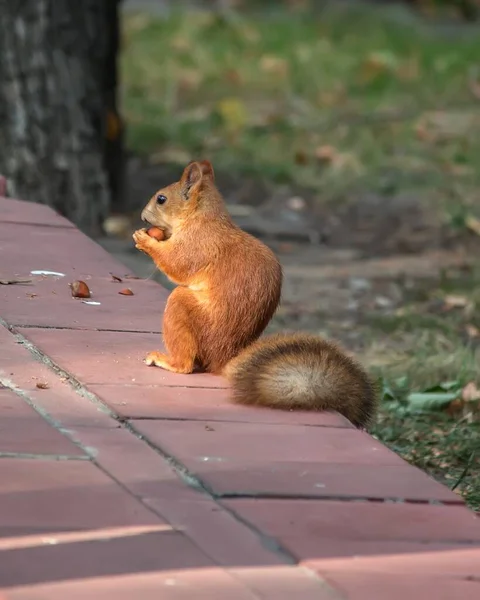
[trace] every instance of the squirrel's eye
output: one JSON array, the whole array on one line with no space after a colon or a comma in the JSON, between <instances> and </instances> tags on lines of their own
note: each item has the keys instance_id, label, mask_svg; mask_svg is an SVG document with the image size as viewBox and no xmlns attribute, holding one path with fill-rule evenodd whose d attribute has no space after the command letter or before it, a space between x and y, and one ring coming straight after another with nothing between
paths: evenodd
<instances>
[{"instance_id":1,"label":"squirrel's eye","mask_svg":"<svg viewBox=\"0 0 480 600\"><path fill-rule=\"evenodd\" d=\"M168 198L164 195L161 194L157 195L156 200L157 204L159 204L161 205L165 203L167 199Z\"/></svg>"}]
</instances>

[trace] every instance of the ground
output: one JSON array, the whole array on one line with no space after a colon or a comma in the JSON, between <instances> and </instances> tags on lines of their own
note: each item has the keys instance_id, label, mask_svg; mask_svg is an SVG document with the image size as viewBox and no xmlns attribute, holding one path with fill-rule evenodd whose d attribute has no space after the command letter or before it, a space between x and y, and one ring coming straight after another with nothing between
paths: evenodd
<instances>
[{"instance_id":1,"label":"ground","mask_svg":"<svg viewBox=\"0 0 480 600\"><path fill-rule=\"evenodd\" d=\"M184 11L173 14L126 13L123 54L124 110L129 130L131 213L138 219L139 209L154 190L177 178L184 164L194 158L209 158L214 163L220 187L237 222L269 243L282 259L286 275L282 305L269 330L310 330L339 339L362 358L379 383L383 403L373 434L398 452L462 494L473 508L480 509L480 440L479 403L480 315L480 221L479 184L480 128L477 29L445 27L418 19L403 8L366 9L340 3L323 11L272 9L266 12L220 13ZM129 238L133 220L119 238L102 239L102 244L142 275L164 281L145 257L135 252Z\"/></svg>"}]
</instances>

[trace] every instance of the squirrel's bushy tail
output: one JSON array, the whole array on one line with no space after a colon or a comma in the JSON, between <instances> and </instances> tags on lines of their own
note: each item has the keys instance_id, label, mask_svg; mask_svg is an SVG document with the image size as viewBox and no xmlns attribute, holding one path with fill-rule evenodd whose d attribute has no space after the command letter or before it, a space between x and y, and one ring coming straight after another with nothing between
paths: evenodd
<instances>
[{"instance_id":1,"label":"squirrel's bushy tail","mask_svg":"<svg viewBox=\"0 0 480 600\"><path fill-rule=\"evenodd\" d=\"M334 343L309 334L295 334L270 336L259 340L249 346L227 364L223 372L232 385L234 401L242 404L262 406L286 410L310 410L319 411L331 409L343 414L355 427L364 427L369 424L375 412L376 404L376 393L375 386L359 363L350 357Z\"/></svg>"}]
</instances>

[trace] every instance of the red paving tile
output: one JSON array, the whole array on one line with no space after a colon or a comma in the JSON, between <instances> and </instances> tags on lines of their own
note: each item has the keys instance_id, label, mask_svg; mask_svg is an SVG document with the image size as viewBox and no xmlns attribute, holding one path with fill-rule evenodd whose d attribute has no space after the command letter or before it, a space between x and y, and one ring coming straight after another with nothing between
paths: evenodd
<instances>
[{"instance_id":1,"label":"red paving tile","mask_svg":"<svg viewBox=\"0 0 480 600\"><path fill-rule=\"evenodd\" d=\"M18 395L12 391L0 388L0 454L7 453L42 454L81 456L86 455L66 437L60 433L42 417Z\"/></svg>"},{"instance_id":2,"label":"red paving tile","mask_svg":"<svg viewBox=\"0 0 480 600\"><path fill-rule=\"evenodd\" d=\"M479 600L479 582L456 579L439 580L437 577L405 576L386 575L381 573L370 574L352 573L346 573L338 577L331 578L330 582L337 588L344 598L353 598L357 600L406 600L426 600L431 597L437 600Z\"/></svg>"},{"instance_id":3,"label":"red paving tile","mask_svg":"<svg viewBox=\"0 0 480 600\"><path fill-rule=\"evenodd\" d=\"M0 538L40 534L44 534L110 527L126 527L142 525L158 526L166 524L103 473L94 465L85 461L64 461L13 459L1 458L0 463Z\"/></svg>"},{"instance_id":4,"label":"red paving tile","mask_svg":"<svg viewBox=\"0 0 480 600\"><path fill-rule=\"evenodd\" d=\"M316 428L303 425L280 424L276 425L268 425L261 423L216 423L212 428L207 421L185 422L167 422L147 420L133 420L134 426L154 443L164 448L193 467L207 463L216 464L222 470L233 464L240 466L244 464L274 467L277 463L292 463L299 468L305 464L325 463L398 466L404 464L402 459L365 433L355 429L329 428Z\"/></svg>"},{"instance_id":5,"label":"red paving tile","mask_svg":"<svg viewBox=\"0 0 480 600\"><path fill-rule=\"evenodd\" d=\"M357 557L353 560L348 558L328 558L304 561L305 564L330 580L354 574L375 576L379 574L388 575L422 577L429 577L434 576L442 580L454 578L458 579L471 578L480 583L480 546L469 547L468 545L463 547L457 547L444 550L427 549L423 552L414 552L399 554L394 552L381 555L363 556Z\"/></svg>"},{"instance_id":6,"label":"red paving tile","mask_svg":"<svg viewBox=\"0 0 480 600\"><path fill-rule=\"evenodd\" d=\"M259 530L276 539L298 559L303 561L340 556L358 556L374 554L390 554L408 552L429 552L433 545L446 548L463 544L477 544L480 550L480 520L470 511L463 507L453 507L391 503L346 502L286 500L237 499L221 501L222 503Z\"/></svg>"},{"instance_id":7,"label":"red paving tile","mask_svg":"<svg viewBox=\"0 0 480 600\"><path fill-rule=\"evenodd\" d=\"M115 283L106 272L104 277L85 277L85 281L89 287L92 295L91 301L100 302L100 306L85 304L82 300L72 298L69 283L76 279L71 277L62 278L45 276L30 277L32 283L28 285L13 285L3 286L0 290L0 297L2 304L2 317L12 326L30 326L81 329L108 329L120 331L132 331L161 332L161 314L166 302L167 292L153 282L141 280L125 280L121 283ZM129 288L134 292L133 296L120 295L118 291ZM156 319L151 316L155 311Z\"/></svg>"},{"instance_id":8,"label":"red paving tile","mask_svg":"<svg viewBox=\"0 0 480 600\"><path fill-rule=\"evenodd\" d=\"M16 548L14 540L11 548L0 550L0 580L3 588L39 583L101 577L108 577L115 575L156 572L164 570L169 571L175 569L200 569L214 565L185 535L167 528L150 531L131 531L125 526L125 532L119 531L116 537L106 529L104 539L86 540L76 541L75 537L55 543L38 540L33 546Z\"/></svg>"},{"instance_id":9,"label":"red paving tile","mask_svg":"<svg viewBox=\"0 0 480 600\"><path fill-rule=\"evenodd\" d=\"M201 387L227 387L226 381L222 378L207 374L196 374L186 375L170 373L160 368L146 366L143 361L148 352L163 347L160 334L132 333L125 333L105 331L61 330L26 328L19 328L20 332L63 369L74 374L77 379L84 384L123 384Z\"/></svg>"},{"instance_id":10,"label":"red paving tile","mask_svg":"<svg viewBox=\"0 0 480 600\"><path fill-rule=\"evenodd\" d=\"M320 428L290 425L272 425L239 423L139 421L132 421L136 429L164 451L174 456L218 494L237 494L324 497L349 496L375 498L406 498L410 500L434 500L461 503L461 498L420 471L411 467L368 435L354 429Z\"/></svg>"},{"instance_id":11,"label":"red paving tile","mask_svg":"<svg viewBox=\"0 0 480 600\"><path fill-rule=\"evenodd\" d=\"M345 597L342 595L325 581L308 570L292 566L285 566L281 567L260 567L244 569L228 569L233 574L258 594L259 598L273 600L294 600L298 598L305 600L341 600Z\"/></svg>"},{"instance_id":12,"label":"red paving tile","mask_svg":"<svg viewBox=\"0 0 480 600\"><path fill-rule=\"evenodd\" d=\"M48 226L74 228L72 223L57 213L50 207L40 204L13 199L0 198L0 223L6 223L25 224L39 226ZM4 179L0 177L0 197L5 193Z\"/></svg>"},{"instance_id":13,"label":"red paving tile","mask_svg":"<svg viewBox=\"0 0 480 600\"><path fill-rule=\"evenodd\" d=\"M141 499L173 526L186 534L209 556L218 563L229 566L270 565L281 564L286 561L276 552L263 546L257 535L242 525L224 509L206 495L197 489L187 486L176 474L168 463L152 449L124 429L112 430L108 431L90 428L80 428L74 434L82 443L95 450L97 463L123 486Z\"/></svg>"},{"instance_id":14,"label":"red paving tile","mask_svg":"<svg viewBox=\"0 0 480 600\"><path fill-rule=\"evenodd\" d=\"M301 424L319 426L353 428L349 421L337 413L331 412L323 412L319 413L284 411L247 407L231 403L229 389L196 389L193 395L191 388L183 387L121 385L92 385L88 388L118 414L125 418L144 418L198 420L282 424Z\"/></svg>"},{"instance_id":15,"label":"red paving tile","mask_svg":"<svg viewBox=\"0 0 480 600\"><path fill-rule=\"evenodd\" d=\"M15 600L63 600L68 597L72 600L84 600L90 598L97 600L131 600L137 598L144 600L259 600L259 597L239 583L235 578L219 568L208 568L188 569L184 568L176 570L165 570L150 574L132 575L76 580L70 582L54 584L48 584L19 588L8 592L8 599ZM320 596L317 600L326 600Z\"/></svg>"},{"instance_id":16,"label":"red paving tile","mask_svg":"<svg viewBox=\"0 0 480 600\"><path fill-rule=\"evenodd\" d=\"M117 427L117 423L113 420L98 406L88 401L82 396L71 388L67 382L63 380L44 364L35 359L26 347L18 342L16 337L5 328L0 325L0 376L26 394L35 405L39 406L64 428L82 425L108 427ZM47 390L35 387L40 382L48 384Z\"/></svg>"},{"instance_id":17,"label":"red paving tile","mask_svg":"<svg viewBox=\"0 0 480 600\"><path fill-rule=\"evenodd\" d=\"M84 279L89 276L107 277L111 271L120 276L125 273L129 273L129 269L123 267L97 244L76 229L56 227L49 227L30 225L13 226L9 223L0 223L0 253L9 259L2 264L2 277L28 277L32 270L46 270L65 274L64 280ZM24 242L28 238L28 245Z\"/></svg>"}]
</instances>

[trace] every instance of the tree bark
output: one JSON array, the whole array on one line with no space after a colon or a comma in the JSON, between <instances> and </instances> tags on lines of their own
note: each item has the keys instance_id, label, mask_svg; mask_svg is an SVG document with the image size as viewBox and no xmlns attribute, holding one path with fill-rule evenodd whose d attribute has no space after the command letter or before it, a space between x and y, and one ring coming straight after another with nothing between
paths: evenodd
<instances>
[{"instance_id":1,"label":"tree bark","mask_svg":"<svg viewBox=\"0 0 480 600\"><path fill-rule=\"evenodd\" d=\"M112 63L111 48L116 42L114 27L118 24L112 22L112 4L116 6L119 0L0 0L0 171L8 180L9 194L18 198L50 205L88 233L97 234L110 207L112 182L107 163L107 128L110 106L116 111L116 103L112 94ZM116 85L116 71L113 78Z\"/></svg>"}]
</instances>

